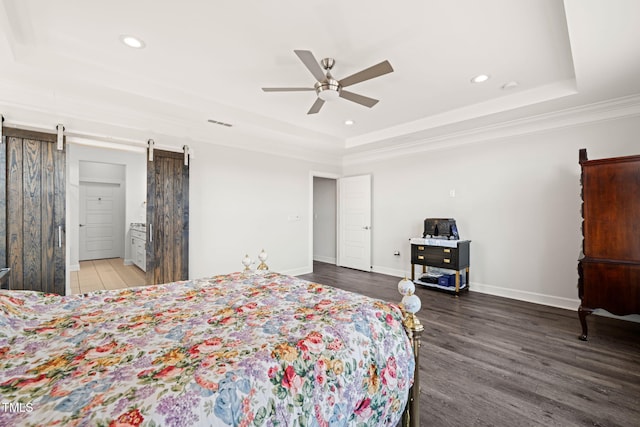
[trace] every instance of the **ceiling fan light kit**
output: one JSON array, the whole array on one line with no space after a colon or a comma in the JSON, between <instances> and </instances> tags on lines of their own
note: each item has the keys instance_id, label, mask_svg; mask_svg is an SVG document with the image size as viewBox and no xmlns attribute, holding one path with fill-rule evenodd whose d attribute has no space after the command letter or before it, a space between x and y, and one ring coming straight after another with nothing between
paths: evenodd
<instances>
[{"instance_id":1,"label":"ceiling fan light kit","mask_svg":"<svg viewBox=\"0 0 640 427\"><path fill-rule=\"evenodd\" d=\"M320 82L316 82L314 86L318 97L324 101L328 101L336 99L340 96L341 87L338 81L334 79L327 79L326 81Z\"/></svg>"},{"instance_id":2,"label":"ceiling fan light kit","mask_svg":"<svg viewBox=\"0 0 640 427\"><path fill-rule=\"evenodd\" d=\"M315 90L318 97L310 109L307 114L317 114L326 101L342 98L370 108L376 104L378 100L354 93L342 89L345 87L381 76L394 71L389 61L384 61L378 64L351 75L341 80L337 80L331 75L330 71L335 64L334 58L325 58L319 63L315 58L312 52L304 50L294 50L296 54L316 80L313 88L286 87L284 88L261 88L266 92L280 92L303 91Z\"/></svg>"}]
</instances>

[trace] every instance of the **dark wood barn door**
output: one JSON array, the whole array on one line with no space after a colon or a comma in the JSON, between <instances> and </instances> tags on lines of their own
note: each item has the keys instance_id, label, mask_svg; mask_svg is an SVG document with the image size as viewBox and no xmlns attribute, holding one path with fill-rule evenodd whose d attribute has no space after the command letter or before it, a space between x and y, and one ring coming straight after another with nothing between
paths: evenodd
<instances>
[{"instance_id":1,"label":"dark wood barn door","mask_svg":"<svg viewBox=\"0 0 640 427\"><path fill-rule=\"evenodd\" d=\"M184 154L158 150L153 151L153 161L147 161L147 236L146 259L146 280L148 284L159 284L188 279L189 206L189 167L184 165Z\"/></svg>"},{"instance_id":2,"label":"dark wood barn door","mask_svg":"<svg viewBox=\"0 0 640 427\"><path fill-rule=\"evenodd\" d=\"M2 165L0 204L0 263L11 268L10 284L12 289L34 290L65 295L65 152L56 149L56 135L9 128L3 128L3 138L0 157Z\"/></svg>"}]
</instances>

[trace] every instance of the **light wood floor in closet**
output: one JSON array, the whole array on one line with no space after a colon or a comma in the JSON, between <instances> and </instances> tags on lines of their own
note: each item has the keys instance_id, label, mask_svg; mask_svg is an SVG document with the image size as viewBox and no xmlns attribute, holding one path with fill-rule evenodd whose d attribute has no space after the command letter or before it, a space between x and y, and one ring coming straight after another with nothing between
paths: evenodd
<instances>
[{"instance_id":1,"label":"light wood floor in closet","mask_svg":"<svg viewBox=\"0 0 640 427\"><path fill-rule=\"evenodd\" d=\"M80 261L80 271L71 271L71 290L73 294L79 294L99 290L120 289L130 287L140 286L145 284L145 273L135 265L125 265L122 258L115 258L86 261Z\"/></svg>"}]
</instances>

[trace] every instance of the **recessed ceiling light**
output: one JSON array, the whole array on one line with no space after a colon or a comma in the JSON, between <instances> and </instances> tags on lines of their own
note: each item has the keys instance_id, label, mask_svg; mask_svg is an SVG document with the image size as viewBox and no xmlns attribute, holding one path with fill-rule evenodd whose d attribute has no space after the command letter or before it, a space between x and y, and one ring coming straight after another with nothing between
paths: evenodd
<instances>
[{"instance_id":1,"label":"recessed ceiling light","mask_svg":"<svg viewBox=\"0 0 640 427\"><path fill-rule=\"evenodd\" d=\"M126 45L132 48L141 49L145 47L145 42L140 39L134 36L128 35L120 35L120 40Z\"/></svg>"},{"instance_id":2,"label":"recessed ceiling light","mask_svg":"<svg viewBox=\"0 0 640 427\"><path fill-rule=\"evenodd\" d=\"M485 74L481 74L473 77L471 80L472 83L481 83L487 81L490 77L490 76Z\"/></svg>"},{"instance_id":3,"label":"recessed ceiling light","mask_svg":"<svg viewBox=\"0 0 640 427\"><path fill-rule=\"evenodd\" d=\"M354 121L349 119L350 120L345 120L345 125L349 126L354 124L355 123Z\"/></svg>"},{"instance_id":4,"label":"recessed ceiling light","mask_svg":"<svg viewBox=\"0 0 640 427\"><path fill-rule=\"evenodd\" d=\"M511 82L505 83L502 87L502 89L505 90L516 88L519 85L518 82L514 81L509 81Z\"/></svg>"}]
</instances>

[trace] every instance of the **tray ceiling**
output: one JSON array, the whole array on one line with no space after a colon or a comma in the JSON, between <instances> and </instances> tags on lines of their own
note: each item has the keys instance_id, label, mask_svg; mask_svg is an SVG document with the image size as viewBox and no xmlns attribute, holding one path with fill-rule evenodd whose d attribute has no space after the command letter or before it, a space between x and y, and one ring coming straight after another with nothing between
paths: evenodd
<instances>
[{"instance_id":1,"label":"tray ceiling","mask_svg":"<svg viewBox=\"0 0 640 427\"><path fill-rule=\"evenodd\" d=\"M178 136L212 142L228 141L247 144L250 139L288 149L325 151L339 155L375 147L400 145L409 141L640 93L640 3L633 0L576 0L402 1L345 1L301 2L296 0L231 2L114 0L107 2L27 0L3 0L0 9L0 90L0 111L11 111L21 121L35 123L50 115L93 134L116 134L126 128L132 135L152 133L159 139ZM317 115L306 114L316 97L314 92L264 93L260 87L312 86L316 81L294 53L296 49L311 50L318 60L329 56L337 61L331 73L339 79L387 59L395 72L349 87L350 91L381 100L371 109L340 99L328 102ZM119 39L127 33L143 39L144 49L129 49ZM481 73L491 76L485 83L471 83L471 78ZM212 120L232 125L218 126Z\"/></svg>"}]
</instances>

